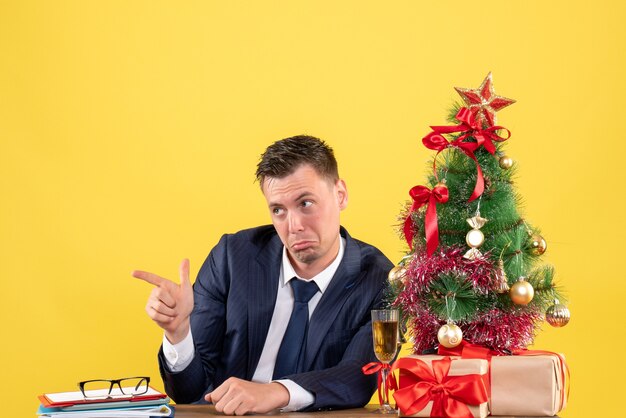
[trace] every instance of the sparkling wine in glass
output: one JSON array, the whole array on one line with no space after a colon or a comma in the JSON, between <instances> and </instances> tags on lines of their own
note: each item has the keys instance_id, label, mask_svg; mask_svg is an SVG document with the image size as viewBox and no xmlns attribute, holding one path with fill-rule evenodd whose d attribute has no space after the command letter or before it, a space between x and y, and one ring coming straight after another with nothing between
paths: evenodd
<instances>
[{"instance_id":1,"label":"sparkling wine in glass","mask_svg":"<svg viewBox=\"0 0 626 418\"><path fill-rule=\"evenodd\" d=\"M389 364L395 357L398 347L398 310L372 310L373 344L375 354L379 361L384 364ZM384 367L381 371L381 386L382 402L378 411L379 413L392 414L398 413L389 403L387 385L387 380L389 371L389 367Z\"/></svg>"}]
</instances>

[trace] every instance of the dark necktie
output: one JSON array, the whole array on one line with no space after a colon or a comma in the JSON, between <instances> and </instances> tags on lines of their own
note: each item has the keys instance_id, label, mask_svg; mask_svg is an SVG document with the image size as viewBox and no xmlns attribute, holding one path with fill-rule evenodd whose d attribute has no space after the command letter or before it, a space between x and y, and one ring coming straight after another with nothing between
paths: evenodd
<instances>
[{"instance_id":1,"label":"dark necktie","mask_svg":"<svg viewBox=\"0 0 626 418\"><path fill-rule=\"evenodd\" d=\"M306 343L306 336L308 328L309 316L308 303L312 297L316 294L319 289L317 285L314 281L307 282L294 277L290 282L294 296L294 307L285 333L282 340L278 353L273 375L273 379L278 379L285 376L301 372L304 350Z\"/></svg>"}]
</instances>

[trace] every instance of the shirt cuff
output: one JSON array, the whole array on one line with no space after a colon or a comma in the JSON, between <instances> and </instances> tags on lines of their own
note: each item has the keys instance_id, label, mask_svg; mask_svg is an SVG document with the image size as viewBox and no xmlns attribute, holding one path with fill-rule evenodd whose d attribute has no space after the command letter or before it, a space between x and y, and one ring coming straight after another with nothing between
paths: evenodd
<instances>
[{"instance_id":1,"label":"shirt cuff","mask_svg":"<svg viewBox=\"0 0 626 418\"><path fill-rule=\"evenodd\" d=\"M282 412L288 412L297 411L313 404L315 400L315 396L310 392L306 390L296 383L290 380L283 379L274 381L283 385L288 391L290 395L290 399L288 405L281 409Z\"/></svg>"},{"instance_id":2,"label":"shirt cuff","mask_svg":"<svg viewBox=\"0 0 626 418\"><path fill-rule=\"evenodd\" d=\"M191 330L189 330L188 334L183 340L176 344L171 344L164 334L162 346L164 355L167 365L171 372L178 372L183 370L190 364L194 357L195 351Z\"/></svg>"}]
</instances>

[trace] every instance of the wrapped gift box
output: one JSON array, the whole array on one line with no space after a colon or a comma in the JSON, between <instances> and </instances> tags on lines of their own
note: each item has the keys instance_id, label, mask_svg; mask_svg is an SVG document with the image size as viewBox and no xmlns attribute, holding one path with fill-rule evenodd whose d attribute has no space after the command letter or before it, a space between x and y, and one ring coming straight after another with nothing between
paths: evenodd
<instances>
[{"instance_id":1,"label":"wrapped gift box","mask_svg":"<svg viewBox=\"0 0 626 418\"><path fill-rule=\"evenodd\" d=\"M490 410L493 415L554 416L566 405L564 363L558 355L552 354L495 356L491 360L491 393Z\"/></svg>"},{"instance_id":2,"label":"wrapped gift box","mask_svg":"<svg viewBox=\"0 0 626 418\"><path fill-rule=\"evenodd\" d=\"M488 402L487 403L488 391L488 379L487 375L489 366L487 360L479 359L463 359L458 357L451 360L449 372L447 376L451 377L456 376L468 376L475 379L475 389L482 392L485 401L475 405L466 404L473 416L483 418L489 415ZM407 405L400 405L397 395L404 389L406 394L411 395L408 391L419 379L405 367L417 361L421 361L425 363L428 369L432 372L433 368L433 361L444 359L444 356L434 355L414 355L399 359L393 367L399 369L399 383L398 390L394 394L401 416L430 417L433 407L433 400L428 401L424 408L410 415L405 414L410 411L411 402L403 402ZM433 393L442 391L440 388L435 388L439 383L433 385L434 389ZM453 393L452 397L457 397ZM439 396L435 394L432 396Z\"/></svg>"}]
</instances>

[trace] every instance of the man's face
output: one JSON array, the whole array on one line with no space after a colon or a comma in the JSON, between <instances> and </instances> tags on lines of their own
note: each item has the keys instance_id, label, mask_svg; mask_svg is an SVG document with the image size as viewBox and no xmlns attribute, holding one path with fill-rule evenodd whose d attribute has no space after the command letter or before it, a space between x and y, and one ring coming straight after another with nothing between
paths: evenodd
<instances>
[{"instance_id":1,"label":"man's face","mask_svg":"<svg viewBox=\"0 0 626 418\"><path fill-rule=\"evenodd\" d=\"M335 183L320 176L314 168L307 164L303 164L290 175L283 178L265 178L262 189L269 206L272 222L288 252L289 257L297 272L311 276L317 274L330 264L337 254L339 243L340 211L347 206L347 190L343 180L339 180Z\"/></svg>"}]
</instances>

